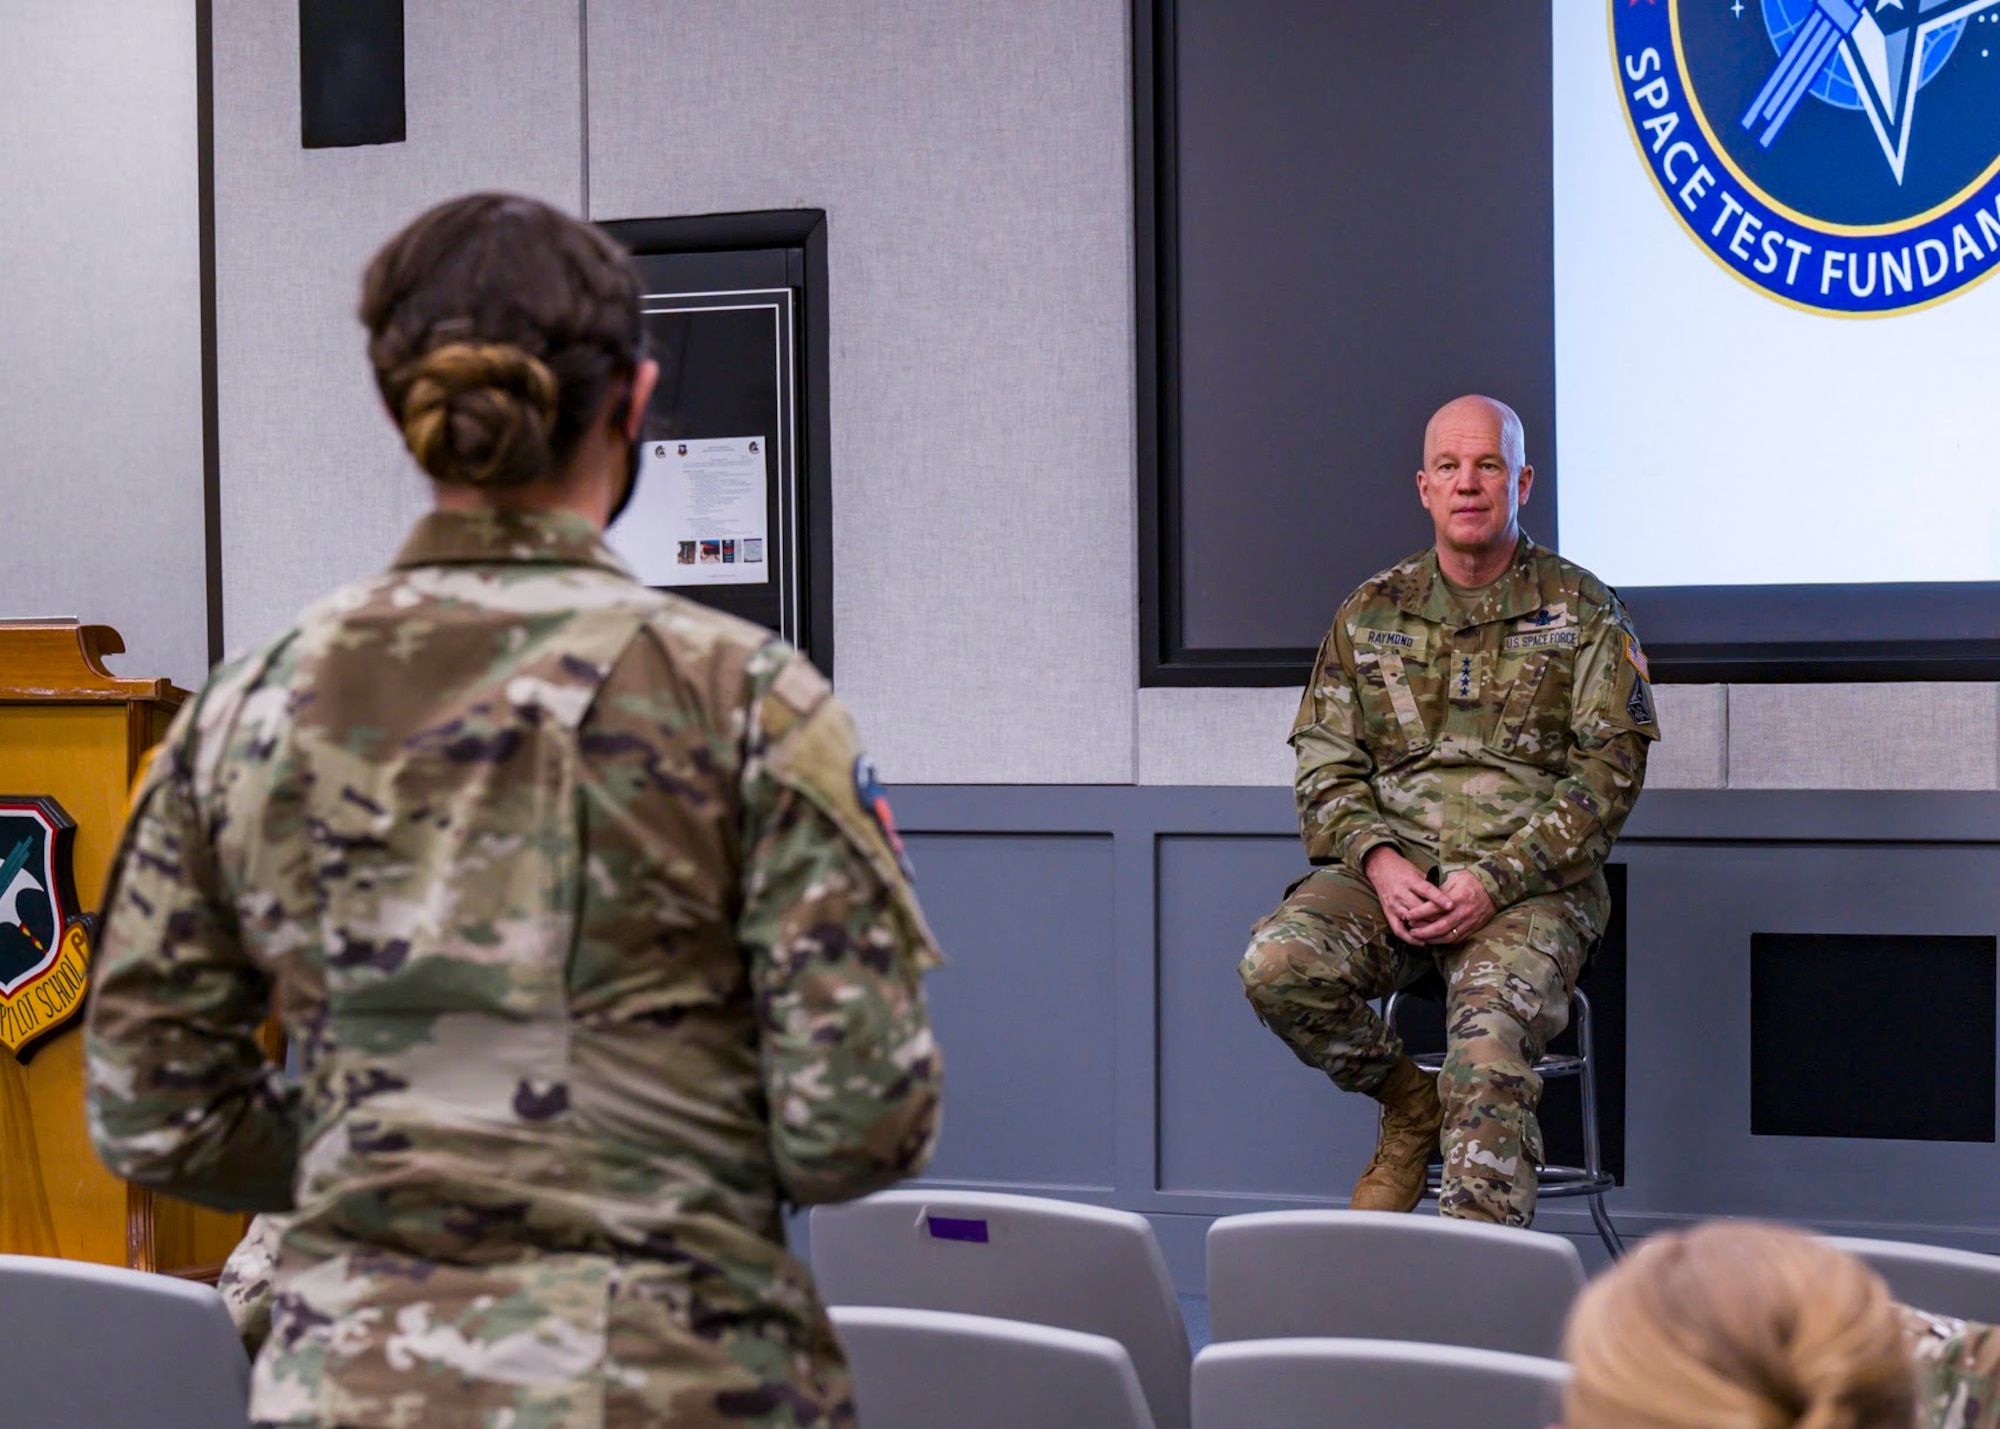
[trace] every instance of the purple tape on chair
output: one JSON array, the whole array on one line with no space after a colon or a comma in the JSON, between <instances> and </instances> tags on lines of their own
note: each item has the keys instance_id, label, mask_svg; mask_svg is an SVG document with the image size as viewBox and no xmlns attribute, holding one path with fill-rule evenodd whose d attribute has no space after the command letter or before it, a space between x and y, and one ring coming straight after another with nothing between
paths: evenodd
<instances>
[{"instance_id":1,"label":"purple tape on chair","mask_svg":"<svg viewBox=\"0 0 2000 1429\"><path fill-rule=\"evenodd\" d=\"M934 1239L979 1244L989 1243L988 1222L984 1219L958 1218L935 1216L927 1216L926 1221L930 1236Z\"/></svg>"}]
</instances>

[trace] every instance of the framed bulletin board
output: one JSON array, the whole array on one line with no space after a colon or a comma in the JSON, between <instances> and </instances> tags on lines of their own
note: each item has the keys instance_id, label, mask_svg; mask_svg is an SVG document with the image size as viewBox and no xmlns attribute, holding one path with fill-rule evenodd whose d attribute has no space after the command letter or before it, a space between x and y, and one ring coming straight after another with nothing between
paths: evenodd
<instances>
[{"instance_id":1,"label":"framed bulletin board","mask_svg":"<svg viewBox=\"0 0 2000 1429\"><path fill-rule=\"evenodd\" d=\"M608 535L611 544L647 583L764 625L806 653L830 677L833 659L825 218L819 210L607 222L601 226L632 252L644 283L643 311L647 345L663 370L647 420L638 487L632 505Z\"/></svg>"}]
</instances>

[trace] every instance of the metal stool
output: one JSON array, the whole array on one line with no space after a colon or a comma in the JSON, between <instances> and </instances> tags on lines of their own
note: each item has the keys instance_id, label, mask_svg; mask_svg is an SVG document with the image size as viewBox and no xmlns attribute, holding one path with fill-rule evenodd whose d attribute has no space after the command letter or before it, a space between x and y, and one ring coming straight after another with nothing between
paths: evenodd
<instances>
[{"instance_id":1,"label":"metal stool","mask_svg":"<svg viewBox=\"0 0 2000 1429\"><path fill-rule=\"evenodd\" d=\"M1544 1053L1532 1066L1544 1081L1573 1077L1579 1080L1584 1166L1542 1166L1538 1194L1541 1199L1588 1197L1593 1223L1614 1260L1623 1254L1624 1245L1604 1205L1604 1193L1616 1185L1614 1176L1603 1168L1600 1149L1591 1010L1589 999L1579 987L1571 994L1572 1024L1576 1028L1578 1052L1574 1055ZM1383 1019L1395 1029L1398 1007L1406 997L1442 1004L1447 1000L1442 977L1433 969L1408 986L1391 993L1384 1004ZM1410 1054L1417 1065L1433 1075L1442 1070L1446 1053ZM1427 1173L1426 1198L1436 1198L1441 1190L1442 1166L1433 1162Z\"/></svg>"}]
</instances>

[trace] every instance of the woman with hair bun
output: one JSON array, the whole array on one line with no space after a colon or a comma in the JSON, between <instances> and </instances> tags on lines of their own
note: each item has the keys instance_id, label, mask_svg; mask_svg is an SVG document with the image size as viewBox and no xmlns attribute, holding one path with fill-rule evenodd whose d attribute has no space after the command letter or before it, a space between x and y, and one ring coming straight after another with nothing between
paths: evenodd
<instances>
[{"instance_id":1,"label":"woman with hair bun","mask_svg":"<svg viewBox=\"0 0 2000 1429\"><path fill-rule=\"evenodd\" d=\"M334 592L271 644L218 670L177 721L142 781L108 887L88 1025L89 1120L101 1156L122 1177L212 1206L268 1213L229 1277L247 1323L269 1309L250 1405L260 1425L558 1429L665 1425L832 1429L854 1423L843 1355L806 1269L784 1249L783 1209L862 1195L922 1169L936 1136L941 1072L920 984L936 953L849 717L812 665L766 631L639 584L600 539L632 491L635 443L658 370L642 353L638 278L624 254L598 231L531 200L487 193L439 205L393 238L368 267L360 310L379 393L436 498L385 573ZM254 1034L274 996L300 1059L296 1084L265 1059Z\"/></svg>"},{"instance_id":2,"label":"woman with hair bun","mask_svg":"<svg viewBox=\"0 0 2000 1429\"><path fill-rule=\"evenodd\" d=\"M1990 1327L1928 1315L1896 1304L1881 1278L1855 1257L1803 1232L1771 1224L1722 1220L1689 1231L1656 1235L1585 1289L1570 1316L1563 1349L1574 1373L1565 1401L1565 1429L1996 1429L2000 1424L2000 1339Z\"/></svg>"}]
</instances>

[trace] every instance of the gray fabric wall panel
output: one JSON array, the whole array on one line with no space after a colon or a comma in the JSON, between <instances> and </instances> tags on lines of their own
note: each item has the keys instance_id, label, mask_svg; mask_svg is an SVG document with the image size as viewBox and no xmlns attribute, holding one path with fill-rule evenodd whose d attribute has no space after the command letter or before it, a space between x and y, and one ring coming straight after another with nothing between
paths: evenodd
<instances>
[{"instance_id":1,"label":"gray fabric wall panel","mask_svg":"<svg viewBox=\"0 0 2000 1429\"><path fill-rule=\"evenodd\" d=\"M1662 737L1650 752L1646 785L1653 789L1710 789L1728 785L1729 702L1727 688L1719 685L1661 686L1654 689Z\"/></svg>"},{"instance_id":2,"label":"gray fabric wall panel","mask_svg":"<svg viewBox=\"0 0 2000 1429\"><path fill-rule=\"evenodd\" d=\"M0 384L0 476L9 567L4 617L73 616L119 628L130 653L113 664L122 673L198 684L207 671L203 523L195 37L193 7L152 0L0 0L0 189L9 201L0 236L0 326L8 347L7 380Z\"/></svg>"},{"instance_id":3,"label":"gray fabric wall panel","mask_svg":"<svg viewBox=\"0 0 2000 1429\"><path fill-rule=\"evenodd\" d=\"M945 1046L949 1107L931 1177L958 1182L1003 1181L1077 1190L1110 1190L1114 1183L1114 1119L1111 1027L1114 1021L1112 840L1097 834L909 837L908 843L926 892L926 908L951 962L926 982L938 1037Z\"/></svg>"},{"instance_id":4,"label":"gray fabric wall panel","mask_svg":"<svg viewBox=\"0 0 2000 1429\"><path fill-rule=\"evenodd\" d=\"M1168 786L1292 787L1295 766L1286 740L1298 707L1299 692L1290 688L1154 689L1138 691L1138 784ZM1728 783L1728 690L1721 686L1659 686L1656 691L1663 734L1649 762L1648 786L1657 789L1722 788Z\"/></svg>"},{"instance_id":5,"label":"gray fabric wall panel","mask_svg":"<svg viewBox=\"0 0 2000 1429\"><path fill-rule=\"evenodd\" d=\"M1648 787L1654 789L1900 789L1979 790L2000 787L2000 686L1985 684L1656 686L1663 736L1650 761ZM1290 786L1292 771L1284 739L1298 695L1290 689L1148 689L1139 692L1139 784Z\"/></svg>"},{"instance_id":6,"label":"gray fabric wall panel","mask_svg":"<svg viewBox=\"0 0 2000 1429\"><path fill-rule=\"evenodd\" d=\"M1985 684L1656 686L1663 737L1649 763L1648 788L1656 790L1739 789L1978 790L2000 788L2000 686ZM1138 692L1138 784L1291 787L1292 765L1284 742L1298 695L1289 689L1151 689Z\"/></svg>"},{"instance_id":7,"label":"gray fabric wall panel","mask_svg":"<svg viewBox=\"0 0 2000 1429\"><path fill-rule=\"evenodd\" d=\"M1732 686L1729 693L1730 785L1748 789L1887 789L1986 790L2000 787L2000 686L1988 684Z\"/></svg>"},{"instance_id":8,"label":"gray fabric wall panel","mask_svg":"<svg viewBox=\"0 0 2000 1429\"><path fill-rule=\"evenodd\" d=\"M522 191L577 211L582 193L582 110L579 0L509 0L503 15L484 0L430 0L406 8L408 142L394 145L309 151L301 148L297 6L260 0L215 0L220 405L225 639L234 652L282 631L302 606L337 583L382 568L428 497L427 486L380 410L355 313L362 268L379 245L424 206L483 187Z\"/></svg>"},{"instance_id":9,"label":"gray fabric wall panel","mask_svg":"<svg viewBox=\"0 0 2000 1429\"><path fill-rule=\"evenodd\" d=\"M589 4L591 216L603 219L810 206L829 211L837 678L887 775L902 781L1127 782L1133 778L1133 702L1136 683L1132 238L1127 6L1123 0L1021 0L1006 5L843 0L809 6L713 1L594 0Z\"/></svg>"},{"instance_id":10,"label":"gray fabric wall panel","mask_svg":"<svg viewBox=\"0 0 2000 1429\"><path fill-rule=\"evenodd\" d=\"M1299 706L1300 690L1285 688L1150 689L1138 691L1138 783L1152 785L1292 786L1295 764L1287 739Z\"/></svg>"}]
</instances>

